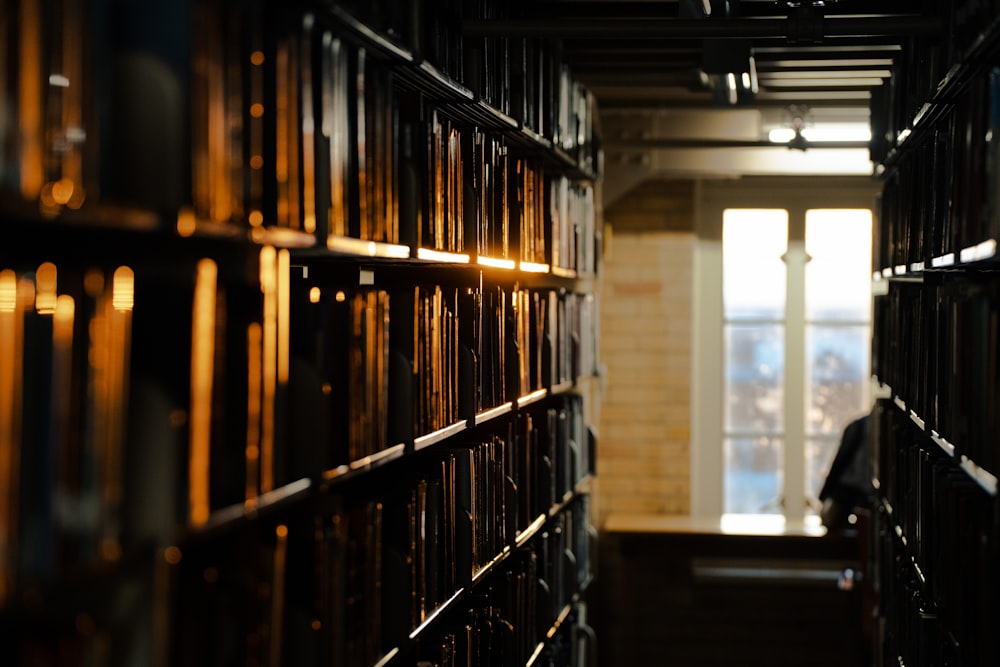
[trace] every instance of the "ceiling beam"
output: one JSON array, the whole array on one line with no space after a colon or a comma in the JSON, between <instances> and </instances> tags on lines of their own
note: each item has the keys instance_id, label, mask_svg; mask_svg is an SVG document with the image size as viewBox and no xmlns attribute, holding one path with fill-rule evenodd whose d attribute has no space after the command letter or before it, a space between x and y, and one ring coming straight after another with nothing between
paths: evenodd
<instances>
[{"instance_id":1,"label":"ceiling beam","mask_svg":"<svg viewBox=\"0 0 1000 667\"><path fill-rule=\"evenodd\" d=\"M640 39L703 38L726 39L766 38L814 41L815 37L810 26L800 26L798 22L788 18L730 18L715 20L652 18L635 19L607 18L579 19L566 17L558 19L510 19L465 21L462 32L466 37L517 36L555 38L573 38L593 40L612 39ZM906 36L936 34L941 31L941 21L938 17L908 16L841 17L829 16L822 19L822 37L843 37L862 38L876 36Z\"/></svg>"}]
</instances>

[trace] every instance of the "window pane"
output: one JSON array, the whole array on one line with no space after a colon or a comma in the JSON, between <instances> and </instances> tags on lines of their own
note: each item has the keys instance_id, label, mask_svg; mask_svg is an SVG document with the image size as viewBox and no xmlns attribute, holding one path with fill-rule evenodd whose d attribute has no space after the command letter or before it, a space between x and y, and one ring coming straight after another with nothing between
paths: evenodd
<instances>
[{"instance_id":1,"label":"window pane","mask_svg":"<svg viewBox=\"0 0 1000 667\"><path fill-rule=\"evenodd\" d=\"M725 471L724 480L724 509L725 513L748 514L783 514L781 503L781 490L783 486L783 440L776 438L759 437L755 438L727 438L724 442Z\"/></svg>"},{"instance_id":2,"label":"window pane","mask_svg":"<svg viewBox=\"0 0 1000 667\"><path fill-rule=\"evenodd\" d=\"M786 284L786 268L781 258L787 249L787 212L783 210L761 209L729 209L723 212L723 283L724 315L726 319L783 319L785 314Z\"/></svg>"},{"instance_id":3,"label":"window pane","mask_svg":"<svg viewBox=\"0 0 1000 667\"><path fill-rule=\"evenodd\" d=\"M725 326L725 392L726 400L724 428L726 432L759 433L774 434L783 432L783 397L784 327L780 325L729 325Z\"/></svg>"},{"instance_id":4,"label":"window pane","mask_svg":"<svg viewBox=\"0 0 1000 667\"><path fill-rule=\"evenodd\" d=\"M818 498L819 494L839 445L840 440L839 435L837 437L817 438L807 439L805 449L805 489L810 508L815 514L820 506Z\"/></svg>"},{"instance_id":5,"label":"window pane","mask_svg":"<svg viewBox=\"0 0 1000 667\"><path fill-rule=\"evenodd\" d=\"M808 435L822 434L839 435L849 422L866 413L869 405L870 381L870 335L869 326L838 326L806 325L806 353L807 357L806 380L806 429Z\"/></svg>"},{"instance_id":6,"label":"window pane","mask_svg":"<svg viewBox=\"0 0 1000 667\"><path fill-rule=\"evenodd\" d=\"M865 322L869 320L871 293L871 257L872 215L870 210L858 209L817 209L806 212L806 252L811 258L806 267L806 316L808 321L842 321Z\"/></svg>"}]
</instances>

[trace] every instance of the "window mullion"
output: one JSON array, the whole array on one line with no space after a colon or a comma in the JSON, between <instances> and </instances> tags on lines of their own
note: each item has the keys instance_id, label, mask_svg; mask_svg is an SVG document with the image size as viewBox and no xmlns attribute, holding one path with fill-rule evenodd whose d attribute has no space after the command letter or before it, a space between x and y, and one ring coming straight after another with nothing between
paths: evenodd
<instances>
[{"instance_id":1,"label":"window mullion","mask_svg":"<svg viewBox=\"0 0 1000 667\"><path fill-rule=\"evenodd\" d=\"M786 256L787 286L785 346L784 400L785 445L784 450L784 480L785 516L788 521L797 522L803 520L805 515L805 492L804 455L805 411L804 398L806 393L804 368L806 355L805 346L805 276L806 254L802 240L790 240Z\"/></svg>"}]
</instances>

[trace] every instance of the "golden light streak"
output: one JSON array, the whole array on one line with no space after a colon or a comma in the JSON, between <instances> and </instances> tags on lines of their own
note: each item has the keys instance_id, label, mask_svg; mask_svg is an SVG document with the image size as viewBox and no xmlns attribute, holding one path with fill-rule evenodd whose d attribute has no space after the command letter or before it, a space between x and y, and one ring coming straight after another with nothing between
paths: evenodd
<instances>
[{"instance_id":1,"label":"golden light streak","mask_svg":"<svg viewBox=\"0 0 1000 667\"><path fill-rule=\"evenodd\" d=\"M310 302L314 304L319 303L321 296L321 291L319 287L313 286L310 290L309 294L309 298Z\"/></svg>"},{"instance_id":2,"label":"golden light streak","mask_svg":"<svg viewBox=\"0 0 1000 667\"><path fill-rule=\"evenodd\" d=\"M85 81L83 77L84 61L84 32L77 28L84 22L82 3L65 1L62 5L63 13L61 72L67 77L67 88L61 92L62 100L61 130L64 141L71 147L61 154L61 179L54 193L60 204L79 210L84 200L83 186L83 151L79 134L85 137L83 115L84 104L83 95Z\"/></svg>"},{"instance_id":3,"label":"golden light streak","mask_svg":"<svg viewBox=\"0 0 1000 667\"><path fill-rule=\"evenodd\" d=\"M120 311L131 311L134 306L134 273L128 266L121 266L116 269L113 275L113 289L112 304L114 309Z\"/></svg>"},{"instance_id":4,"label":"golden light streak","mask_svg":"<svg viewBox=\"0 0 1000 667\"><path fill-rule=\"evenodd\" d=\"M479 265L502 269L512 270L516 268L516 264L514 260L503 259L480 256L476 260Z\"/></svg>"},{"instance_id":5,"label":"golden light streak","mask_svg":"<svg viewBox=\"0 0 1000 667\"><path fill-rule=\"evenodd\" d=\"M466 264L470 262L470 255L462 253L454 253L435 250L424 248L417 248L417 258L419 259L442 262Z\"/></svg>"},{"instance_id":6,"label":"golden light streak","mask_svg":"<svg viewBox=\"0 0 1000 667\"><path fill-rule=\"evenodd\" d=\"M544 263L539 263L524 261L520 261L520 270L529 273L548 273L550 266Z\"/></svg>"},{"instance_id":7,"label":"golden light streak","mask_svg":"<svg viewBox=\"0 0 1000 667\"><path fill-rule=\"evenodd\" d=\"M176 226L176 230L179 235L183 237L190 237L195 233L197 226L196 216L193 210L188 207L182 207L178 212Z\"/></svg>"},{"instance_id":8,"label":"golden light streak","mask_svg":"<svg viewBox=\"0 0 1000 667\"><path fill-rule=\"evenodd\" d=\"M73 338L75 314L75 302L72 296L64 294L57 297L53 317L52 395L52 406L53 420L52 429L53 439L60 454L66 451L73 427L71 423L73 374ZM60 455L56 465L63 471L77 463L66 459L72 458ZM65 478L65 472L60 472L60 479Z\"/></svg>"},{"instance_id":9,"label":"golden light streak","mask_svg":"<svg viewBox=\"0 0 1000 667\"><path fill-rule=\"evenodd\" d=\"M261 459L260 492L265 493L271 491L274 487L273 473L275 422L275 403L277 384L278 309L277 254L274 247L266 246L261 249L260 258L260 281L263 294L262 376L261 445L260 451Z\"/></svg>"},{"instance_id":10,"label":"golden light streak","mask_svg":"<svg viewBox=\"0 0 1000 667\"><path fill-rule=\"evenodd\" d=\"M98 423L102 424L99 434L102 450L101 459L103 499L100 551L104 560L115 561L121 557L121 532L123 489L122 470L129 378L132 309L134 305L134 274L128 266L120 266L113 273L110 300L106 295L101 298L103 314L102 324L94 329L105 329L94 345L95 357L100 358L104 368L97 369L98 375L103 375L103 381L98 385L102 391L97 398Z\"/></svg>"},{"instance_id":11,"label":"golden light streak","mask_svg":"<svg viewBox=\"0 0 1000 667\"><path fill-rule=\"evenodd\" d=\"M285 385L288 381L289 370L290 344L290 250L282 249L278 254L277 277L277 297L278 301L277 326L277 368L278 382Z\"/></svg>"},{"instance_id":12,"label":"golden light streak","mask_svg":"<svg viewBox=\"0 0 1000 667\"><path fill-rule=\"evenodd\" d=\"M36 289L35 300L35 308L38 313L44 315L51 315L55 313L56 305L56 296L57 270L55 265L50 262L45 262L36 269L35 276Z\"/></svg>"},{"instance_id":13,"label":"golden light streak","mask_svg":"<svg viewBox=\"0 0 1000 667\"><path fill-rule=\"evenodd\" d=\"M63 205L67 204L73 196L75 187L73 181L67 178L64 178L52 183L51 194L52 198L56 204Z\"/></svg>"},{"instance_id":14,"label":"golden light streak","mask_svg":"<svg viewBox=\"0 0 1000 667\"><path fill-rule=\"evenodd\" d=\"M19 460L18 442L20 438L19 416L20 412L21 361L20 342L23 336L23 314L18 312L18 282L16 274L11 270L2 270L0 274L0 602L4 601L14 584L16 541L15 537Z\"/></svg>"},{"instance_id":15,"label":"golden light streak","mask_svg":"<svg viewBox=\"0 0 1000 667\"><path fill-rule=\"evenodd\" d=\"M18 57L20 66L18 92L18 116L20 124L20 151L21 193L27 199L33 199L39 196L44 180L43 151L43 78L41 68L43 62L41 37L42 33L41 3L28 2L21 5L19 33L20 50Z\"/></svg>"},{"instance_id":16,"label":"golden light streak","mask_svg":"<svg viewBox=\"0 0 1000 667\"><path fill-rule=\"evenodd\" d=\"M214 376L216 295L218 270L215 262L210 259L203 259L198 262L193 302L191 369L190 367L191 388L189 430L189 501L190 521L193 526L203 525L208 520L210 513L210 465L212 392Z\"/></svg>"},{"instance_id":17,"label":"golden light streak","mask_svg":"<svg viewBox=\"0 0 1000 667\"><path fill-rule=\"evenodd\" d=\"M16 310L17 296L17 279L15 273L11 270L0 271L0 313L12 313Z\"/></svg>"},{"instance_id":18,"label":"golden light streak","mask_svg":"<svg viewBox=\"0 0 1000 667\"><path fill-rule=\"evenodd\" d=\"M258 495L259 481L260 447L262 372L262 326L256 322L249 325L247 331L248 363L248 412L246 455L246 474L245 499L249 505Z\"/></svg>"}]
</instances>

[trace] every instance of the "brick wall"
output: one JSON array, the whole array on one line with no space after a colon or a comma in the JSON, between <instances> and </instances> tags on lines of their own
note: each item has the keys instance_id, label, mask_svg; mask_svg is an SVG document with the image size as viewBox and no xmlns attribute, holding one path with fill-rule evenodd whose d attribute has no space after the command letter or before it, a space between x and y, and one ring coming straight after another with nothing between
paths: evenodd
<instances>
[{"instance_id":1,"label":"brick wall","mask_svg":"<svg viewBox=\"0 0 1000 667\"><path fill-rule=\"evenodd\" d=\"M645 183L604 212L612 231L607 239L602 286L601 357L606 369L599 428L598 495L599 518L613 512L688 514L690 506L690 354L693 224L691 186L669 182Z\"/></svg>"}]
</instances>

